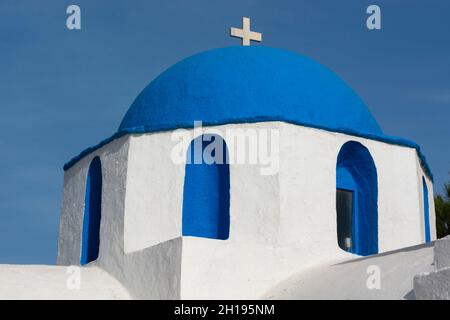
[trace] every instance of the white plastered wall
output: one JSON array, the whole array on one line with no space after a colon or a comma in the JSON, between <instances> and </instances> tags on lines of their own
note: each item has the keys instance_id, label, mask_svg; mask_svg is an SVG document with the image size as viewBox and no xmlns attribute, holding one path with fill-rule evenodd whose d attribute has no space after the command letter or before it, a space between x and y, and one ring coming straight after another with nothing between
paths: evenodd
<instances>
[{"instance_id":1,"label":"white plastered wall","mask_svg":"<svg viewBox=\"0 0 450 320\"><path fill-rule=\"evenodd\" d=\"M185 160L180 164L174 163L171 157L172 151L178 142L171 140L172 131L131 137L128 164L127 196L125 202L125 249L127 253L137 251L181 236L181 220L185 166ZM255 165L230 165L231 192L230 201L230 212L246 212L247 219L240 219L239 215L231 214L230 233L230 238L242 241L253 241L272 244L276 242L279 220L278 175L268 176L262 176L260 172L261 166ZM269 128L268 124L251 124L249 125L229 125L203 128L203 133L217 133L225 138L226 130L238 128L246 130L250 128L254 129ZM190 137L185 144L186 149L190 142L202 133L193 130L184 130ZM229 156L233 159L237 148L230 149L231 142L228 148ZM279 128L277 123L270 126Z\"/></svg>"},{"instance_id":2,"label":"white plastered wall","mask_svg":"<svg viewBox=\"0 0 450 320\"><path fill-rule=\"evenodd\" d=\"M355 141L364 145L369 151L374 161L377 170L378 184L378 208L379 252L396 249L417 244L422 242L422 232L419 228L423 212L421 206L421 181L417 176L417 155L415 149L406 147L388 144L382 142L314 129L285 124L282 136L283 138L281 175L283 228L281 242L288 244L298 241L307 242L309 246L314 246L320 243L336 244L335 184L336 180L336 164L337 156L343 144L349 141ZM298 238L298 232L306 236Z\"/></svg>"},{"instance_id":3,"label":"white plastered wall","mask_svg":"<svg viewBox=\"0 0 450 320\"><path fill-rule=\"evenodd\" d=\"M100 230L100 241L99 256L97 260L90 263L87 267L93 265L101 267L121 282L129 291L134 298L166 299L179 298L179 291L181 260L181 238L176 239L129 254L125 254L124 245L124 220L128 159L130 136L125 136L106 145L80 160L75 165L65 172L62 210L61 214L57 264L62 265L79 265L82 239L82 229L87 172L92 159L96 156L100 156L102 167L102 210Z\"/></svg>"},{"instance_id":4,"label":"white plastered wall","mask_svg":"<svg viewBox=\"0 0 450 320\"><path fill-rule=\"evenodd\" d=\"M429 211L430 235L431 241L433 241L437 239L436 220L435 208L434 195L434 187L432 181L425 175L426 182L428 186L429 194L428 193Z\"/></svg>"},{"instance_id":5,"label":"white plastered wall","mask_svg":"<svg viewBox=\"0 0 450 320\"><path fill-rule=\"evenodd\" d=\"M105 146L83 159L65 173L64 194L58 258L58 264L79 264L86 173L91 159L96 155L101 155L104 183L100 257L96 262L122 282L135 298L255 298L263 296L272 286L301 270L320 263L354 256L339 249L337 245L335 201L336 161L339 150L344 143L351 140L360 142L368 148L377 167L378 181L379 252L405 247L423 242L421 177L423 173L415 149L278 122L263 123L231 125L203 128L206 133L211 129L219 130L226 141L225 129L278 129L280 133L280 170L276 175L263 176L259 165L230 164L230 239L216 240L181 236L182 201L185 166L171 162L170 154L176 142L171 141L172 132L126 136ZM430 223L434 239L434 206L431 181L427 180L430 198ZM194 137L194 130L186 130ZM231 157L235 150L229 150Z\"/></svg>"},{"instance_id":6,"label":"white plastered wall","mask_svg":"<svg viewBox=\"0 0 450 320\"><path fill-rule=\"evenodd\" d=\"M183 255L180 296L183 298L214 297L218 295L232 297L237 294L235 288L214 288L216 281L208 281L213 277L229 275L237 281L249 282L249 272L235 273L243 255L262 263L265 259L272 261L283 257L274 249L278 238L280 209L279 196L279 183L278 174L263 176L260 171L268 165L230 164L230 238L225 241L188 237L183 237ZM165 132L131 137L125 220L125 247L128 252L134 252L181 236L181 219L185 164L175 164L170 157L173 148L178 143L171 140L172 132ZM245 131L249 129L279 129L280 123L262 123L254 124L228 125L204 128L203 133L218 133L227 141L227 129L241 129ZM268 288L268 283L264 280L267 269L263 267L259 273L255 270L252 280L259 284L261 292ZM230 158L236 159L237 146L228 140L227 145ZM193 130L186 130L190 137L186 144L202 133ZM285 271L281 268L270 272L281 274ZM242 296L253 296L250 292L244 291ZM268 276L270 284L273 276Z\"/></svg>"},{"instance_id":7,"label":"white plastered wall","mask_svg":"<svg viewBox=\"0 0 450 320\"><path fill-rule=\"evenodd\" d=\"M107 261L118 256L123 247L123 218L128 150L129 143L127 138L123 137L108 144L85 157L64 173L64 182L63 201L61 213L57 263L65 265L78 265L80 261L82 238L82 230L85 201L86 181L90 164L93 158L97 156L101 159L102 177L102 205L100 235L99 261Z\"/></svg>"},{"instance_id":8,"label":"white plastered wall","mask_svg":"<svg viewBox=\"0 0 450 320\"><path fill-rule=\"evenodd\" d=\"M127 196L125 202L125 223L124 227L125 253L134 252L181 236L181 218L184 177L184 166L175 164L171 159L171 151L173 144L170 132L131 136L128 164Z\"/></svg>"},{"instance_id":9,"label":"white plastered wall","mask_svg":"<svg viewBox=\"0 0 450 320\"><path fill-rule=\"evenodd\" d=\"M379 252L383 252L423 243L423 231L420 226L423 215L420 189L422 184L417 175L418 158L415 149L347 135L282 123L259 123L260 127L280 129L280 173L271 177L263 177L255 170L245 165L234 165L230 166L231 194L231 224L230 239L224 241L187 237L183 238L183 260L181 290L181 298L250 298L261 297L270 287L303 269L325 262L356 256L342 251L337 244L336 211L336 162L341 146L348 141L357 141L367 147L373 158L378 174L378 210ZM257 214L259 208L267 206L277 202L276 216L267 219L265 214ZM430 225L434 225L434 208L432 204L432 189L430 185ZM254 190L258 190L258 196L251 195ZM254 228L240 229L251 224ZM265 233L265 237L255 236ZM248 124L243 127L253 127ZM232 234L238 230L238 235Z\"/></svg>"},{"instance_id":10,"label":"white plastered wall","mask_svg":"<svg viewBox=\"0 0 450 320\"><path fill-rule=\"evenodd\" d=\"M434 195L433 184L429 177L425 174L420 164L419 160L417 160L417 174L419 182L419 188L421 212L420 218L421 222L420 226L420 230L422 242L425 242L425 227L424 204L425 206L424 199L422 180L422 176L424 178L428 189L429 216L430 237L431 241L436 240L437 236L436 225L435 206L434 201Z\"/></svg>"}]
</instances>

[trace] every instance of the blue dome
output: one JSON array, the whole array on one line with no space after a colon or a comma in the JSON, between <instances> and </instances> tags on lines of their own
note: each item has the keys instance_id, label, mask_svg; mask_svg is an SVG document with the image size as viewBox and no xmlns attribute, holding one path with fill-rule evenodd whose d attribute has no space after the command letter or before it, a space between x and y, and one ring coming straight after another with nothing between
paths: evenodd
<instances>
[{"instance_id":1,"label":"blue dome","mask_svg":"<svg viewBox=\"0 0 450 320\"><path fill-rule=\"evenodd\" d=\"M415 148L426 173L432 179L431 171L418 145L412 141L385 135L363 102L345 82L327 68L306 57L287 51L262 46L248 47L239 46L212 50L189 57L174 65L153 80L138 96L125 115L117 132L94 146L86 149L63 166L66 171L82 158L114 140L131 133L143 133L194 127L194 121L202 121L204 126L232 123L249 123L267 121L283 121L300 125L348 134L393 144Z\"/></svg>"},{"instance_id":2,"label":"blue dome","mask_svg":"<svg viewBox=\"0 0 450 320\"><path fill-rule=\"evenodd\" d=\"M370 135L383 135L382 131L365 105L347 84L327 68L306 57L290 52L263 46L247 47L239 46L212 50L189 57L174 65L156 78L140 93L124 117L118 131L123 132L149 132L193 127L194 121L202 121L204 126L232 123L271 121L283 121L318 128L343 132Z\"/></svg>"}]
</instances>

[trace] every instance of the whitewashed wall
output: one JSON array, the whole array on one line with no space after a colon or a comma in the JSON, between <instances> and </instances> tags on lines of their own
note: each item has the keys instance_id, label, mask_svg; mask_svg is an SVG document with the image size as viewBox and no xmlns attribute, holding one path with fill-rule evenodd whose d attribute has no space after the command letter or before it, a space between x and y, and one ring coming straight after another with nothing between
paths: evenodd
<instances>
[{"instance_id":1,"label":"whitewashed wall","mask_svg":"<svg viewBox=\"0 0 450 320\"><path fill-rule=\"evenodd\" d=\"M108 272L121 282L135 298L166 299L174 299L179 298L180 287L181 249L181 238L176 239L129 254L125 254L124 245L124 219L129 146L131 137L127 136L112 142L84 158L74 166L65 172L62 212L61 213L57 264L62 265L79 265L81 251L82 225L84 210L84 201L86 186L86 178L90 163L95 156L99 156L102 164L102 207L99 256L97 260L89 264L99 266Z\"/></svg>"},{"instance_id":2,"label":"whitewashed wall","mask_svg":"<svg viewBox=\"0 0 450 320\"><path fill-rule=\"evenodd\" d=\"M421 180L417 175L417 170L423 170L418 166L417 155L415 149L319 130L284 124L282 138L283 145L281 174L283 229L281 233L281 242L287 244L299 241L309 246L321 242L335 245L337 240L335 202L336 164L337 156L343 144L349 141L357 141L367 147L374 161L377 170L378 182L379 250L381 252L417 244L423 242L423 228L419 228L423 219ZM299 237L298 232L306 236Z\"/></svg>"},{"instance_id":3,"label":"whitewashed wall","mask_svg":"<svg viewBox=\"0 0 450 320\"><path fill-rule=\"evenodd\" d=\"M261 126L281 129L280 173L272 177L261 177L258 171L245 166L235 165L231 167L231 224L230 240L220 241L189 237L183 237L183 261L181 287L181 298L237 298L262 297L270 287L303 269L325 262L356 256L345 252L338 247L336 221L336 162L341 146L348 141L357 141L367 147L373 157L378 177L378 207L379 253L418 244L424 242L422 184L416 172L422 172L414 149L346 135L281 123L266 123ZM259 210L275 203L278 207L273 212L278 213L267 220L267 213L258 214ZM434 212L432 192L430 191L430 225L434 236ZM253 197L250 190L258 190L259 196ZM240 228L251 224L252 228Z\"/></svg>"},{"instance_id":4,"label":"whitewashed wall","mask_svg":"<svg viewBox=\"0 0 450 320\"><path fill-rule=\"evenodd\" d=\"M230 165L230 239L216 240L187 237L181 238L181 222L182 198L185 168L183 164L174 164L169 157L175 142L171 140L171 132L126 136L103 147L79 162L65 173L64 192L58 258L58 264L79 264L86 175L90 161L96 155L101 156L104 184L102 202L101 243L98 264L122 282L136 298L254 298L262 296L273 286L300 270L324 262L353 256L339 249L337 244L335 198L337 156L342 145L351 140L359 142L368 148L376 165L378 177L379 248L381 252L424 242L422 180L423 172L414 149L278 122L212 127L222 132L229 128L280 129L280 170L278 174L267 176L261 175L261 165ZM427 180L429 192L431 236L435 238L434 202L431 181ZM189 130L193 137L199 134ZM235 150L229 150L232 157Z\"/></svg>"},{"instance_id":5,"label":"whitewashed wall","mask_svg":"<svg viewBox=\"0 0 450 320\"><path fill-rule=\"evenodd\" d=\"M171 140L171 132L131 136L128 164L127 195L125 208L125 252L133 252L181 236L181 223L182 201L185 168L185 164L175 164L171 159L171 150L178 143ZM245 241L254 241L268 243L276 243L279 220L279 184L278 175L264 176L260 174L260 168L266 166L252 165L230 165L230 182L231 186L230 207L231 215L230 238ZM204 128L204 133L212 133L211 129L225 137L225 130L230 128L255 129L274 127L278 129L278 122L270 125L263 124L218 126L213 128ZM200 133L193 130L186 130L192 138L197 137ZM243 219L239 218L238 212L244 212L247 218ZM234 157L236 148L229 150L230 157Z\"/></svg>"},{"instance_id":6,"label":"whitewashed wall","mask_svg":"<svg viewBox=\"0 0 450 320\"><path fill-rule=\"evenodd\" d=\"M79 264L81 251L82 235L82 227L85 201L86 181L90 163L94 157L99 156L101 160L102 168L102 211L100 235L100 244L99 257L108 259L105 253L110 251L111 244L120 251L123 241L123 205L125 197L125 186L127 166L128 138L124 137L114 141L93 153L85 157L64 173L64 181L63 200L60 221L60 227L57 262L60 264ZM111 237L116 241L110 242Z\"/></svg>"},{"instance_id":7,"label":"whitewashed wall","mask_svg":"<svg viewBox=\"0 0 450 320\"><path fill-rule=\"evenodd\" d=\"M184 166L174 164L171 158L172 144L169 133L158 133L154 134L130 136L130 149L128 163L127 196L125 202L125 253L137 251L181 236L181 218L184 177Z\"/></svg>"}]
</instances>

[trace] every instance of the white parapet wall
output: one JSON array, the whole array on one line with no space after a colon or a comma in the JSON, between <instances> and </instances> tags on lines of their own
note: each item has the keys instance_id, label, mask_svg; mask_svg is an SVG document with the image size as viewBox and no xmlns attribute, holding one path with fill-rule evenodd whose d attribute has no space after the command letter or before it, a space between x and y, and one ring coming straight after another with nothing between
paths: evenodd
<instances>
[{"instance_id":1,"label":"white parapet wall","mask_svg":"<svg viewBox=\"0 0 450 320\"><path fill-rule=\"evenodd\" d=\"M414 291L416 299L421 300L450 300L450 236L446 236L446 237L436 240L434 244L434 257L433 270L415 276L414 281Z\"/></svg>"}]
</instances>

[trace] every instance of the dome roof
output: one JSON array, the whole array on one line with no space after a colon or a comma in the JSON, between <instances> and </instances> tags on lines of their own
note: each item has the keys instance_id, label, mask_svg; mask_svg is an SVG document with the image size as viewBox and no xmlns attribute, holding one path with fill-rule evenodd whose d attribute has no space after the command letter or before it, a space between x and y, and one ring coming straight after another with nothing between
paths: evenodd
<instances>
[{"instance_id":1,"label":"dome roof","mask_svg":"<svg viewBox=\"0 0 450 320\"><path fill-rule=\"evenodd\" d=\"M87 148L64 165L64 170L68 170L82 158L114 140L131 133L145 133L194 127L194 121L202 121L203 126L233 123L250 123L266 121L283 121L300 125L332 131L403 146L415 148L426 173L432 180L432 173L418 145L412 141L385 135L363 102L347 84L327 68L308 58L291 52L263 46L247 47L240 46L222 48L204 52L185 59L169 68L150 83L137 97L125 115L116 133L92 147Z\"/></svg>"},{"instance_id":2,"label":"dome roof","mask_svg":"<svg viewBox=\"0 0 450 320\"><path fill-rule=\"evenodd\" d=\"M118 132L149 132L193 127L195 121L202 121L204 126L231 123L270 121L283 121L308 126L352 133L382 135L381 129L363 102L344 81L324 66L306 57L287 51L262 46L248 47L241 46L217 49L198 54L185 59L169 68L155 79L140 93L127 112L120 125Z\"/></svg>"}]
</instances>

